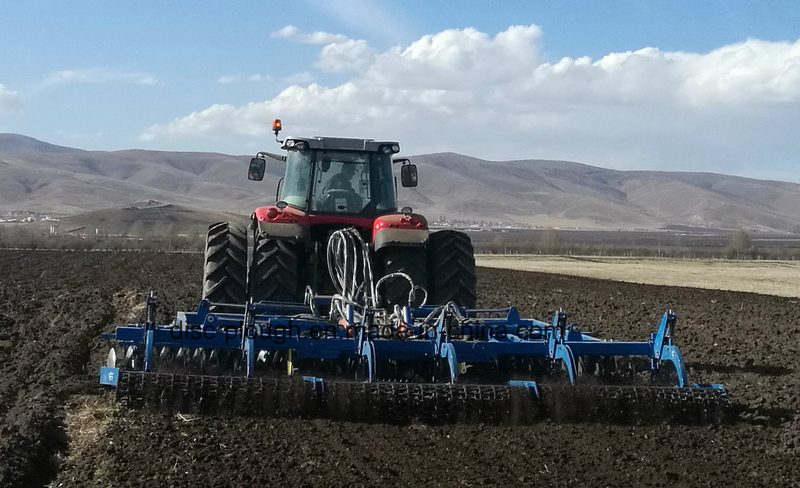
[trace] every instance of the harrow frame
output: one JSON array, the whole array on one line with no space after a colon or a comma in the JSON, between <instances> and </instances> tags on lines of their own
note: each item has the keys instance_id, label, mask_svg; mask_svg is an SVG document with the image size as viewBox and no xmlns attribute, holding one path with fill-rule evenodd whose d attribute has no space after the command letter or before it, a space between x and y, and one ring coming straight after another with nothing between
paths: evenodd
<instances>
[{"instance_id":1,"label":"harrow frame","mask_svg":"<svg viewBox=\"0 0 800 488\"><path fill-rule=\"evenodd\" d=\"M293 303L265 302L242 305L214 304L203 299L195 312L179 312L172 325L155 325L157 300L152 295L147 297L145 323L117 327L114 334L102 335L107 339L114 339L119 346L139 348L144 353L140 372L147 374L153 369L155 348L237 350L243 354L243 376L254 376L257 357L264 352L288 351L294 358L333 359L352 358L365 364L365 382L377 381L377 360L443 361L447 364L445 383L458 382L462 363L489 363L504 355L539 358L561 362L571 385L579 383L578 357L620 357L641 356L649 359L650 371L655 374L667 363L673 365L677 374L677 388L689 387L683 356L672 338L676 322L676 315L670 311L664 314L656 331L642 342L625 342L599 339L574 324L568 324L566 311L556 312L551 323L530 319L521 319L515 306L502 309L463 309L452 304L442 307L403 308L401 327L376 326L375 310L367 309L360 320L354 318L352 305L345 306L347 315L337 325L315 311L330 304L330 297L313 297L314 306ZM101 369L100 384L116 386L121 370L113 363ZM714 384L694 384L691 388L724 392L724 387ZM515 380L508 384L536 388L535 381ZM499 318L479 318L483 314L505 315ZM303 377L310 381L322 381L313 377Z\"/></svg>"}]
</instances>

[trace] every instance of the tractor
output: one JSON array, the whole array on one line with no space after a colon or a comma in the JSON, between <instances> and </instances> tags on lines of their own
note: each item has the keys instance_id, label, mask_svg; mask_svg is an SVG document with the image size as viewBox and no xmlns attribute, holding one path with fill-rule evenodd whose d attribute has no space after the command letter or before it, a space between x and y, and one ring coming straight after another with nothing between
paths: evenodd
<instances>
[{"instance_id":1,"label":"tractor","mask_svg":"<svg viewBox=\"0 0 800 488\"><path fill-rule=\"evenodd\" d=\"M172 324L157 324L157 297L152 293L146 298L144 323L121 326L103 337L114 341L99 383L116 388L116 399L126 407L153 406L179 412L233 413L384 422L507 422L514 425L544 420L577 421L714 423L724 420L730 402L721 384L690 384L683 356L673 339L677 317L670 311L664 314L655 332L641 342L604 340L568 321L565 310L557 311L550 322L521 318L516 306L494 309L476 308L476 278L472 244L467 234L451 230L429 231L426 219L406 206L398 210L393 164L399 164L402 186L414 188L418 183L417 167L407 159L393 157L399 152L398 142L328 137L287 137L279 142L286 155L260 152L249 163L248 179L263 182L268 160L286 164L274 205L256 208L247 226L220 222L209 227L205 256L203 298L195 311L178 312ZM273 127L277 139L281 126L277 119Z\"/></svg>"},{"instance_id":2,"label":"tractor","mask_svg":"<svg viewBox=\"0 0 800 488\"><path fill-rule=\"evenodd\" d=\"M287 153L283 155L262 151L249 161L248 180L263 181L268 160L285 164L285 173L278 183L275 204L255 209L247 226L224 222L211 225L208 231L205 252L203 298L212 303L279 302L303 303L307 292L324 295L335 293L325 247L334 232L344 228L355 228L368 247L368 254L376 277L397 276L383 282L378 302L385 307L453 302L462 307L474 308L476 300L476 275L472 243L467 233L453 230L430 232L426 218L407 207L398 208L397 180L392 167L400 165L400 180L403 187L414 188L418 182L417 167L406 158L396 158L400 148L398 142L334 137L278 137L282 127L277 118L272 125L276 140ZM392 274L406 274L409 280Z\"/></svg>"}]
</instances>

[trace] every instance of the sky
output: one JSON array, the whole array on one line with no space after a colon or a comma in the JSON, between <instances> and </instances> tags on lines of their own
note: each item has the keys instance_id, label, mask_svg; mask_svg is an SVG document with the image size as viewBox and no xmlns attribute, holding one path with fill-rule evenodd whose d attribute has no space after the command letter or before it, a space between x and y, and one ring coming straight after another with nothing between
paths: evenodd
<instances>
[{"instance_id":1,"label":"sky","mask_svg":"<svg viewBox=\"0 0 800 488\"><path fill-rule=\"evenodd\" d=\"M0 132L19 133L57 144L94 150L149 149L249 154L279 149L270 130L272 118L282 118L285 134L345 136L399 141L404 155L450 151L490 160L521 159L564 159L615 169L704 171L800 182L800 1L649 0L505 1L340 0L250 1L72 1L2 0L0 8Z\"/></svg>"}]
</instances>

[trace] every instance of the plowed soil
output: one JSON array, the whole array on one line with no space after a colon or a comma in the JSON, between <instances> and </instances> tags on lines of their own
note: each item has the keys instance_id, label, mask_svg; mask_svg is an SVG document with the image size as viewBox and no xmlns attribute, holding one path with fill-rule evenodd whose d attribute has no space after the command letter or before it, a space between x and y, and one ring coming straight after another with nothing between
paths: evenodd
<instances>
[{"instance_id":1,"label":"plowed soil","mask_svg":"<svg viewBox=\"0 0 800 488\"><path fill-rule=\"evenodd\" d=\"M148 486L327 486L424 485L447 486L800 486L800 370L800 307L799 300L754 294L631 284L545 274L489 269L479 270L479 300L486 307L517 305L522 314L546 320L561 307L568 311L570 320L606 338L642 340L655 328L662 313L670 309L678 313L677 341L690 368L690 382L724 384L742 411L728 424L699 427L661 425L635 426L545 423L523 427L474 425L405 426L343 422L204 417L121 410L94 384L109 345L98 335L140 318L142 296L152 288L161 295L160 320L169 323L175 311L197 306L202 263L199 255L107 253L0 252L0 487L76 486L119 487Z\"/></svg>"}]
</instances>

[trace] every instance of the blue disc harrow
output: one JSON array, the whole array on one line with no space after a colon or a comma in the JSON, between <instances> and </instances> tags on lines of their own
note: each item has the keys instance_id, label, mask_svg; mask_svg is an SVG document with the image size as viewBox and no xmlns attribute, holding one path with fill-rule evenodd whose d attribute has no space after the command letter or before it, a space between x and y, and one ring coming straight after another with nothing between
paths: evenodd
<instances>
[{"instance_id":1,"label":"blue disc harrow","mask_svg":"<svg viewBox=\"0 0 800 488\"><path fill-rule=\"evenodd\" d=\"M641 342L602 340L568 322L566 312L557 311L550 322L520 318L517 309L464 309L451 302L442 306L396 307L393 313L379 308L332 305L332 297L309 296L306 304L265 302L241 305L201 302L195 312L179 312L171 325L156 325L156 298L147 296L145 323L117 327L114 333L102 336L115 342L106 367L101 368L100 383L116 387L118 400L131 408L152 406L180 411L219 412L389 422L448 422L469 421L522 424L545 420L576 422L584 421L709 423L723 421L729 403L722 385L689 383L683 356L673 340L677 316L665 312L655 332Z\"/></svg>"}]
</instances>

